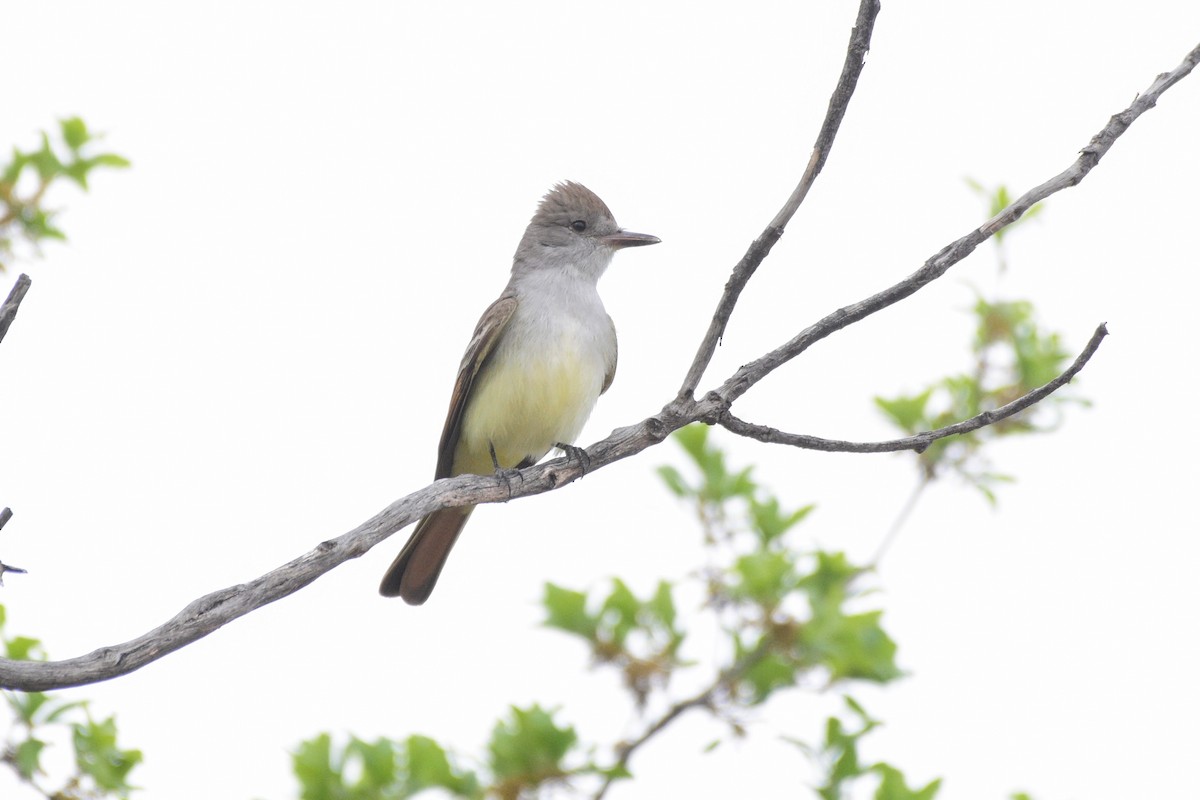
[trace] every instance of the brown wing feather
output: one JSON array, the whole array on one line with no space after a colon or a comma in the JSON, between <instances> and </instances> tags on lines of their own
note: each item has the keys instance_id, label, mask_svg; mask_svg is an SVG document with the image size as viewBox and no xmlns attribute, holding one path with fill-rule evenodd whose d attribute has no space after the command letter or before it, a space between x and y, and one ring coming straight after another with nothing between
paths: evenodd
<instances>
[{"instance_id":1,"label":"brown wing feather","mask_svg":"<svg viewBox=\"0 0 1200 800\"><path fill-rule=\"evenodd\" d=\"M612 340L613 342L613 360L604 378L601 390L601 395L605 393L610 387L614 379L617 366L618 354L617 342L615 325L610 317L608 317L608 322L613 334Z\"/></svg>"},{"instance_id":2,"label":"brown wing feather","mask_svg":"<svg viewBox=\"0 0 1200 800\"><path fill-rule=\"evenodd\" d=\"M439 447L435 480L451 476L454 453L459 439L463 414L474 381L516 309L518 301L515 295L506 292L485 311L478 323L470 343L465 353L457 375Z\"/></svg>"}]
</instances>

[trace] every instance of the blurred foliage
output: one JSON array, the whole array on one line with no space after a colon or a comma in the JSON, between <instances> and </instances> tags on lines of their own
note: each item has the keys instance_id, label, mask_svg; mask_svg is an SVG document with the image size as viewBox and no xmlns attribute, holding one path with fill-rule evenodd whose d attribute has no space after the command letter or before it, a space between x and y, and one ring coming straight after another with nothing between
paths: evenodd
<instances>
[{"instance_id":1,"label":"blurred foliage","mask_svg":"<svg viewBox=\"0 0 1200 800\"><path fill-rule=\"evenodd\" d=\"M711 443L707 426L693 425L673 435L690 459L688 471L662 466L658 473L669 490L694 510L709 560L706 567L680 582L662 580L644 597L616 577L601 591L585 591L547 583L542 600L546 626L583 642L594 668L616 670L629 697L631 710L643 720L645 742L687 711L702 710L724 723L732 739L746 735L743 718L785 691L804 685L849 687L862 682L885 684L900 677L895 644L882 626L882 611L863 607L865 591L860 585L867 571L841 553L800 549L793 536L814 506L789 509L755 480L752 468L730 468L725 453ZM556 714L535 706L511 709L495 727L478 772L459 769L441 745L422 737L368 744L354 738L335 748L326 733L302 743L293 756L302 800L407 798L435 785L455 797L531 798L547 795L600 796L612 782L633 778L628 761L641 742L584 743L573 726L557 721ZM886 763L869 764L852 773L846 767L858 741L875 723L849 735L841 721L831 718L826 729L843 733L816 747L801 745L828 774L820 797L832 797L857 779L876 783L885 798L930 798L938 784L908 791L901 772ZM720 653L693 662L680 657L690 630L715 627L721 638ZM671 696L672 678L683 669L702 676L700 692L682 699ZM704 597L699 608L681 614L676 599L684 583ZM365 751L379 757L384 767L367 769ZM848 706L866 718L858 703L847 698Z\"/></svg>"},{"instance_id":2,"label":"blurred foliage","mask_svg":"<svg viewBox=\"0 0 1200 800\"><path fill-rule=\"evenodd\" d=\"M1014 201L1006 185L1000 184L994 187L989 187L968 176L965 181L969 188L984 200L987 219L991 219L1000 213ZM1003 273L1007 268L1007 259L1004 248L1007 236L1031 220L1038 218L1044 209L1044 204L1040 202L1034 204L1018 219L1006 227L999 230L990 238L997 253L999 270Z\"/></svg>"},{"instance_id":3,"label":"blurred foliage","mask_svg":"<svg viewBox=\"0 0 1200 800\"><path fill-rule=\"evenodd\" d=\"M135 788L129 782L129 774L142 760L141 750L121 748L118 743L115 717L94 720L85 701L61 701L46 693L0 691L12 715L12 721L3 741L0 763L9 768L36 794L51 800L96 800L100 798L127 799ZM39 640L23 636L10 636L5 630L5 609L0 605L0 644L4 649L4 657L13 660L46 660L46 655ZM74 750L73 770L65 776L58 775L51 781L42 759L51 748L65 746ZM59 788L48 788L51 782Z\"/></svg>"},{"instance_id":4,"label":"blurred foliage","mask_svg":"<svg viewBox=\"0 0 1200 800\"><path fill-rule=\"evenodd\" d=\"M54 139L46 132L41 132L39 148L27 150L14 147L9 163L0 163L0 272L4 271L10 262L24 255L22 244L33 254L40 254L40 244L47 240L65 240L65 235L55 222L59 211L45 207L44 202L48 189L60 179L66 179L86 191L89 187L89 177L97 168L127 168L131 163L122 156L108 152L93 152L102 136L90 132L82 118L72 117L59 121L59 129Z\"/></svg>"},{"instance_id":5,"label":"blurred foliage","mask_svg":"<svg viewBox=\"0 0 1200 800\"><path fill-rule=\"evenodd\" d=\"M970 350L974 362L968 371L941 379L912 394L873 398L878 408L905 435L938 429L1001 407L1046 384L1064 371L1074 356L1065 347L1058 333L1045 331L1038 322L1032 303L1024 300L990 300L977 293L971 312L976 322ZM917 456L923 484L947 471L958 475L995 504L995 485L1012 481L1012 477L993 470L982 449L987 442L1018 434L1043 433L1056 429L1064 403L1087 404L1083 399L1064 388L1028 410L967 434L939 439ZM1012 202L1003 184L990 193L976 182L970 181L973 188L988 196L990 217ZM1007 231L1011 231L1043 209L1038 203ZM999 270L1004 270L1003 255L999 255ZM999 247L999 233L994 239Z\"/></svg>"}]
</instances>

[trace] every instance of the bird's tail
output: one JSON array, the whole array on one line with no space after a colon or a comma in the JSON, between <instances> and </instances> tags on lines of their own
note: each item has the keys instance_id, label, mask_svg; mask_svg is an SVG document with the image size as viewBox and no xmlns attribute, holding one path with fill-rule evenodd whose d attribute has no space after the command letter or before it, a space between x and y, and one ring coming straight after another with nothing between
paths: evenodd
<instances>
[{"instance_id":1,"label":"bird's tail","mask_svg":"<svg viewBox=\"0 0 1200 800\"><path fill-rule=\"evenodd\" d=\"M475 506L467 506L441 510L428 515L419 522L411 536L384 576L379 590L382 595L388 597L400 597L410 605L419 605L424 603L432 592L448 556Z\"/></svg>"}]
</instances>

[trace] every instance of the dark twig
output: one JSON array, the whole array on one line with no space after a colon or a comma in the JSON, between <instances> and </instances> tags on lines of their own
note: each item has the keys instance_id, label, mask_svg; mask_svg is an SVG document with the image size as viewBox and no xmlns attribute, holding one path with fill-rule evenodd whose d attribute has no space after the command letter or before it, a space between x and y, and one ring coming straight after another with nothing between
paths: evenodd
<instances>
[{"instance_id":1,"label":"dark twig","mask_svg":"<svg viewBox=\"0 0 1200 800\"><path fill-rule=\"evenodd\" d=\"M710 324L679 391L679 399L692 399L701 378L713 356L742 290L783 233L786 226L798 209L825 163L862 71L869 47L875 21L880 9L879 0L862 0L840 77L830 99L828 109L807 166L798 184L784 205L764 231L751 245L734 269L726 285Z\"/></svg>"},{"instance_id":2,"label":"dark twig","mask_svg":"<svg viewBox=\"0 0 1200 800\"><path fill-rule=\"evenodd\" d=\"M20 304L31 285L30 279L26 274L21 274L0 309L0 341L2 341L18 310Z\"/></svg>"},{"instance_id":3,"label":"dark twig","mask_svg":"<svg viewBox=\"0 0 1200 800\"><path fill-rule=\"evenodd\" d=\"M726 411L717 419L717 423L731 432L767 443L780 444L828 452L877 453L911 450L921 454L933 441L950 436L965 434L993 424L1028 409L1071 381L1093 356L1108 332L1105 324L1101 324L1077 358L1064 372L1042 386L1000 407L948 426L899 439L877 442L853 442L827 439L803 434L793 434L746 422Z\"/></svg>"},{"instance_id":4,"label":"dark twig","mask_svg":"<svg viewBox=\"0 0 1200 800\"><path fill-rule=\"evenodd\" d=\"M3 586L3 575L7 572L22 574L28 572L24 569L7 565L0 561L0 586ZM4 529L3 528L12 517L13 513L10 508L6 507L0 510L0 530Z\"/></svg>"}]
</instances>

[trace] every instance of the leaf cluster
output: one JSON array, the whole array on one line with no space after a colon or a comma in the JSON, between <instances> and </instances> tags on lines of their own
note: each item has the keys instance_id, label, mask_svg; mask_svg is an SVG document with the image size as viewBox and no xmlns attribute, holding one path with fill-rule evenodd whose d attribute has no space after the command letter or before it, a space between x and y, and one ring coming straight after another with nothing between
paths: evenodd
<instances>
[{"instance_id":1,"label":"leaf cluster","mask_svg":"<svg viewBox=\"0 0 1200 800\"><path fill-rule=\"evenodd\" d=\"M357 800L405 798L435 786L457 798L533 798L555 791L602 796L612 782L631 778L630 760L635 751L690 710L703 710L727 725L731 737L746 735L746 718L781 692L799 686L848 686L856 682L886 683L900 677L895 644L882 626L882 611L863 606L865 572L842 553L800 549L791 538L815 507L789 508L757 482L751 468L730 468L725 453L710 441L707 426L682 428L674 437L688 456L687 470L663 467L658 472L668 489L695 511L709 560L705 568L679 581L662 580L646 595L639 595L622 579L614 577L604 589L592 592L547 583L542 601L546 627L586 643L594 669L616 670L645 731L639 738L606 746L584 742L573 727L538 705L511 709L495 726L477 770L464 769L441 745L425 737L369 743L353 738L339 749L325 733L301 744L293 758L303 800ZM720 631L722 654L702 660L683 658L690 631L705 624ZM893 787L904 783L900 771L881 763L855 775ZM705 688L683 699L672 696L672 677L689 669ZM681 614L680 594L700 597L700 607ZM890 789L889 798L906 797ZM829 749L809 748L810 755Z\"/></svg>"},{"instance_id":2,"label":"leaf cluster","mask_svg":"<svg viewBox=\"0 0 1200 800\"><path fill-rule=\"evenodd\" d=\"M876 405L890 422L907 435L945 427L999 408L1051 381L1062 372L1072 358L1058 333L1044 330L1038 322L1033 304L1025 300L990 300L977 293L971 312L976 327L971 342L972 365L966 371L939 379L917 393L873 398ZM1011 476L994 471L982 450L988 442L1018 434L1041 433L1055 430L1063 403L1087 404L1080 398L1062 390L1025 411L966 434L936 440L916 457L924 483L949 472L955 474L995 503L995 485L1013 481ZM971 180L971 187L987 196L992 214L1012 202L1005 186L990 190ZM1039 203L1006 230L1010 231L1043 209ZM1005 268L1002 251L998 250L1000 272ZM993 237L1000 248L1000 234Z\"/></svg>"},{"instance_id":3,"label":"leaf cluster","mask_svg":"<svg viewBox=\"0 0 1200 800\"><path fill-rule=\"evenodd\" d=\"M50 800L96 800L101 797L127 800L136 787L129 783L130 772L143 760L141 750L123 748L118 743L115 717L111 716L101 720L93 719L86 701L62 701L44 692L4 692L3 696L13 716L13 724L1 745L0 762L12 770L20 780ZM14 660L46 660L46 655L39 640L23 636L9 636L4 629L5 609L0 605L0 641L6 658ZM74 754L74 771L62 779L58 789L47 788L48 776L42 759L48 749L68 742Z\"/></svg>"},{"instance_id":4,"label":"leaf cluster","mask_svg":"<svg viewBox=\"0 0 1200 800\"><path fill-rule=\"evenodd\" d=\"M90 131L84 121L77 116L59 120L59 128L54 141L47 132L40 133L40 146L35 149L24 150L14 147L8 164L0 163L0 273L17 257L19 243L25 243L35 254L40 252L40 244L46 240L65 240L65 235L56 222L58 211L44 206L46 192L55 182L65 179L86 191L89 187L89 177L97 168L127 168L131 163L125 158L112 152L92 152L101 136Z\"/></svg>"}]
</instances>

